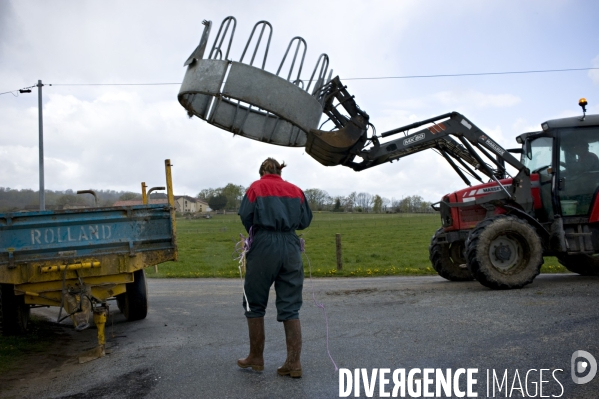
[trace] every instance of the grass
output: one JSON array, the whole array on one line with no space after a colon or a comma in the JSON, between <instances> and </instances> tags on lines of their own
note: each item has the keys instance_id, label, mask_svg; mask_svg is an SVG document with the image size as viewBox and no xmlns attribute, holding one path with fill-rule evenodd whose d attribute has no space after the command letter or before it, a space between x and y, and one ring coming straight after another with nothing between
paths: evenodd
<instances>
[{"instance_id":1,"label":"grass","mask_svg":"<svg viewBox=\"0 0 599 399\"><path fill-rule=\"evenodd\" d=\"M440 225L439 215L435 214L369 214L315 213L311 226L306 230L298 232L306 241L306 253L310 260L313 277L340 276L430 275L437 274L431 266L428 257L428 248L432 235ZM178 219L177 228L179 252L179 261L165 263L158 266L158 274L151 268L147 269L148 276L165 278L178 277L239 277L234 244L239 241L240 233L246 234L244 229L237 215L217 215L211 219L198 219L192 220ZM568 272L552 257L547 257L541 272L546 273ZM336 267L336 233L341 233L343 270L338 271ZM308 273L308 263L304 257L306 276Z\"/></svg>"},{"instance_id":2,"label":"grass","mask_svg":"<svg viewBox=\"0 0 599 399\"><path fill-rule=\"evenodd\" d=\"M29 322L28 331L26 335L18 336L10 336L6 337L0 335L0 374L11 369L17 360L21 359L26 354L38 352L42 352L52 343L55 338L54 330L48 327L48 322L44 320L32 316Z\"/></svg>"}]
</instances>

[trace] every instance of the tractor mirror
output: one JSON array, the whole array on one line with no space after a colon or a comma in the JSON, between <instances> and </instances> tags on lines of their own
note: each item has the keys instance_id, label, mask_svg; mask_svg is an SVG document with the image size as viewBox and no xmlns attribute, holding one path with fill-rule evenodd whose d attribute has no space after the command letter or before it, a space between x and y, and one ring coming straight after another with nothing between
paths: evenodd
<instances>
[{"instance_id":1,"label":"tractor mirror","mask_svg":"<svg viewBox=\"0 0 599 399\"><path fill-rule=\"evenodd\" d=\"M532 160L532 154L531 143L528 137L525 139L524 148L525 153L529 160Z\"/></svg>"}]
</instances>

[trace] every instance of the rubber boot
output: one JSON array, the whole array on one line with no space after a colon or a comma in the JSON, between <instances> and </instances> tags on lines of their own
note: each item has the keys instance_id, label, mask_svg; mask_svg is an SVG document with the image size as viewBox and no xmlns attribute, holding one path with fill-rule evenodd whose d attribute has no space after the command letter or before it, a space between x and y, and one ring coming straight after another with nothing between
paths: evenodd
<instances>
[{"instance_id":1,"label":"rubber boot","mask_svg":"<svg viewBox=\"0 0 599 399\"><path fill-rule=\"evenodd\" d=\"M264 321L264 317L259 318L247 318L249 334L250 346L249 355L245 358L239 359L237 362L238 366L242 368L247 368L251 367L252 370L257 371L264 371L264 362L263 355L265 342Z\"/></svg>"},{"instance_id":2,"label":"rubber boot","mask_svg":"<svg viewBox=\"0 0 599 399\"><path fill-rule=\"evenodd\" d=\"M300 378L302 375L302 370L300 360L301 350L302 346L301 327L299 318L292 320L283 321L285 331L287 351L287 358L283 366L277 369L277 373L280 375L288 375L294 378Z\"/></svg>"}]
</instances>

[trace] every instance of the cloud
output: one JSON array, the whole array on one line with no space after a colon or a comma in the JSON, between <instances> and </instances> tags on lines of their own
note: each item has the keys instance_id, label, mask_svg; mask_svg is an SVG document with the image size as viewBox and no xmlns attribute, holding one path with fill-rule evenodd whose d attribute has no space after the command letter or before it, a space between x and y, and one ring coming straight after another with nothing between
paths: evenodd
<instances>
[{"instance_id":1,"label":"cloud","mask_svg":"<svg viewBox=\"0 0 599 399\"><path fill-rule=\"evenodd\" d=\"M581 54L582 41L566 41L572 45L556 47L554 38L589 34L585 24L570 25L564 13L579 13L568 5L541 7L525 4L507 9L498 3L468 1L460 8L439 0L423 6L420 2L306 1L298 4L266 0L258 7L249 7L241 1L108 1L51 2L33 0L28 2L0 2L0 84L2 92L34 84L39 79L55 85L43 87L46 185L50 189L89 188L139 191L141 180L152 186L164 185L164 159L171 158L176 193L194 195L203 188L223 186L229 182L248 186L257 176L258 164L269 155L289 163L284 177L304 188L321 188L334 195L346 195L353 191L365 191L391 198L418 194L431 201L464 185L443 158L430 150L358 173L344 167L323 167L300 148L279 147L237 137L196 118L188 119L176 98L179 86L58 86L67 83L98 83L181 82L184 73L183 62L199 42L203 19L213 20L211 46L222 20L230 14L238 18L232 54L238 60L255 22L263 19L272 22L273 36L266 69L275 72L291 38L300 35L309 43L303 75L309 75L320 53L328 53L335 75L355 78L526 69L539 69L539 53L553 54L552 59L574 59L561 48ZM463 113L502 145L513 146L512 129L516 134L560 111L551 107L552 91L560 93L589 86L587 74L563 74L559 80L546 74L521 76L343 81L362 109L368 112L379 133L453 110ZM0 186L37 188L37 99L36 92L16 98L9 95L0 96ZM549 33L544 28L555 26Z\"/></svg>"},{"instance_id":2,"label":"cloud","mask_svg":"<svg viewBox=\"0 0 599 399\"><path fill-rule=\"evenodd\" d=\"M177 194L196 195L202 188L221 187L230 182L247 186L258 177L257 170L263 159L272 156L289 164L284 177L304 188L321 188L333 195L346 195L353 191L365 191L391 198L417 194L433 201L446 192L447 183L452 181L454 173L440 156L429 151L392 164L383 165L359 173L344 167L324 167L305 153L303 148L278 147L239 137L216 128L197 118L189 119L180 105L173 101L147 102L138 93L112 89L93 100L82 100L70 95L51 94L44 108L45 128L45 188L56 190L89 188L139 191L139 185L143 181L152 186L164 185L164 159L170 158L174 165L173 172L174 184ZM0 166L0 178L4 185L16 188L38 187L37 141L25 136L36 136L38 126L27 119L13 121L16 129L29 133L12 145L0 144L0 153L4 161ZM401 122L415 119L415 115L407 115L394 121ZM36 120L35 109L29 109L30 119Z\"/></svg>"},{"instance_id":3,"label":"cloud","mask_svg":"<svg viewBox=\"0 0 599 399\"><path fill-rule=\"evenodd\" d=\"M11 2L7 1L2 1L0 4L0 56L2 56L9 42L8 37L13 30L17 28L18 23L15 23L14 16L14 10Z\"/></svg>"},{"instance_id":4,"label":"cloud","mask_svg":"<svg viewBox=\"0 0 599 399\"><path fill-rule=\"evenodd\" d=\"M510 94L488 94L479 92L472 90L461 92L453 92L447 91L436 93L434 97L440 104L454 107L463 104L467 104L471 107L482 108L500 108L511 107L521 102L520 97Z\"/></svg>"},{"instance_id":5,"label":"cloud","mask_svg":"<svg viewBox=\"0 0 599 399\"><path fill-rule=\"evenodd\" d=\"M388 109L391 108L402 112L428 110L442 108L456 109L475 108L479 109L492 108L505 108L514 106L520 103L521 99L515 95L506 93L500 94L495 94L485 93L473 90L456 91L449 90L436 92L423 96L414 96L386 104Z\"/></svg>"},{"instance_id":6,"label":"cloud","mask_svg":"<svg viewBox=\"0 0 599 399\"><path fill-rule=\"evenodd\" d=\"M528 132L533 132L540 131L541 129L540 123L533 124L529 123L526 119L522 118L518 118L512 125L512 129L517 132L525 133Z\"/></svg>"}]
</instances>

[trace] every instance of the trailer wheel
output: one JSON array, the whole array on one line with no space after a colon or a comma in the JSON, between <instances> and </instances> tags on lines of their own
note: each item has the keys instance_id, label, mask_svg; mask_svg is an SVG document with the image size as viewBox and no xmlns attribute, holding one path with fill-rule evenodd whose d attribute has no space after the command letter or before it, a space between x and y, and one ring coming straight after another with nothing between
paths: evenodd
<instances>
[{"instance_id":1,"label":"trailer wheel","mask_svg":"<svg viewBox=\"0 0 599 399\"><path fill-rule=\"evenodd\" d=\"M466 242L466 253L468 267L473 276L482 284L492 289L505 289L520 288L531 283L540 272L540 268L543 263L543 253L541 241L534 228L524 221L515 217L500 215L481 221L471 232Z\"/></svg>"},{"instance_id":2,"label":"trailer wheel","mask_svg":"<svg viewBox=\"0 0 599 399\"><path fill-rule=\"evenodd\" d=\"M441 277L451 281L471 281L473 277L466 265L467 261L464 255L465 244L463 240L451 243L439 243L439 237L443 232L443 228L439 228L432 237L429 249L429 258L433 267Z\"/></svg>"},{"instance_id":3,"label":"trailer wheel","mask_svg":"<svg viewBox=\"0 0 599 399\"><path fill-rule=\"evenodd\" d=\"M144 270L139 270L134 273L134 281L126 284L126 292L116 296L118 307L128 321L132 321L144 319L147 315L148 307L147 288L147 284Z\"/></svg>"},{"instance_id":4,"label":"trailer wheel","mask_svg":"<svg viewBox=\"0 0 599 399\"><path fill-rule=\"evenodd\" d=\"M0 284L0 333L5 336L22 334L26 332L30 314L30 306L24 303L24 296L20 295L18 296L14 294L14 286L11 284Z\"/></svg>"},{"instance_id":5,"label":"trailer wheel","mask_svg":"<svg viewBox=\"0 0 599 399\"><path fill-rule=\"evenodd\" d=\"M599 276L599 257L591 256L584 254L578 254L574 255L558 255L558 261L570 271L579 274L583 276Z\"/></svg>"}]
</instances>

